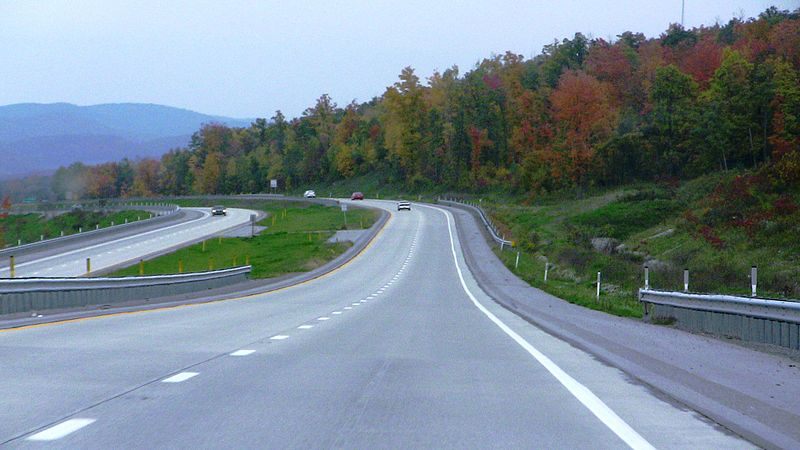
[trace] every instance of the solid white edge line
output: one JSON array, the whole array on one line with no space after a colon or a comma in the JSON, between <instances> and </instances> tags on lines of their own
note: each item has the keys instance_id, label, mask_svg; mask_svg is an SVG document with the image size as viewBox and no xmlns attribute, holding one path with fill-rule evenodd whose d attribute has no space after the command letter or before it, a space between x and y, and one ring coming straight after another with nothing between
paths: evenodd
<instances>
[{"instance_id":1,"label":"solid white edge line","mask_svg":"<svg viewBox=\"0 0 800 450\"><path fill-rule=\"evenodd\" d=\"M192 372L182 372L162 380L162 382L167 383L179 383L187 380L198 375L200 373Z\"/></svg>"},{"instance_id":2,"label":"solid white edge line","mask_svg":"<svg viewBox=\"0 0 800 450\"><path fill-rule=\"evenodd\" d=\"M479 302L466 285L457 257L451 225L451 217L448 212L436 207L429 207L444 214L447 222L452 254L454 259L454 263L463 289L476 307L510 337L538 361L547 370L578 400L585 406L614 433L633 449L656 449L637 432L590 390L568 374L551 360L514 331L487 309Z\"/></svg>"},{"instance_id":3,"label":"solid white edge line","mask_svg":"<svg viewBox=\"0 0 800 450\"><path fill-rule=\"evenodd\" d=\"M80 429L96 421L96 419L82 418L78 418L74 419L70 419L33 435L27 438L26 440L37 441L50 441L59 439Z\"/></svg>"}]
</instances>

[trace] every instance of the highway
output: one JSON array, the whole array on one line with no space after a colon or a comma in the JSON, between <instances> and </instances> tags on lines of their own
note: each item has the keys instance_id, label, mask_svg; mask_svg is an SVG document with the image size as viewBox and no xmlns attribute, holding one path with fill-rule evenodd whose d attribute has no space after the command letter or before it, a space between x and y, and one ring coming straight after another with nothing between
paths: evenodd
<instances>
[{"instance_id":1,"label":"highway","mask_svg":"<svg viewBox=\"0 0 800 450\"><path fill-rule=\"evenodd\" d=\"M17 448L593 448L749 448L753 446L683 406L676 405L612 367L538 329L493 302L479 287L467 267L451 214L442 209L414 204L411 212L396 212L391 202L366 201L393 213L385 228L359 256L332 273L297 286L244 298L0 331L0 447Z\"/></svg>"},{"instance_id":2,"label":"highway","mask_svg":"<svg viewBox=\"0 0 800 450\"><path fill-rule=\"evenodd\" d=\"M183 208L187 213L187 220L162 227L133 232L127 229L121 229L119 235L111 236L105 235L96 239L89 237L77 243L71 242L66 252L60 245L54 243L52 247L37 251L30 255L17 257L16 266L16 277L72 277L87 275L86 259L91 257L91 271L95 272L129 263L185 245L234 227L249 223L251 215L257 212L245 209L229 208L226 216L211 216L209 208ZM0 278L7 278L10 274L9 262L4 260L0 272Z\"/></svg>"}]
</instances>

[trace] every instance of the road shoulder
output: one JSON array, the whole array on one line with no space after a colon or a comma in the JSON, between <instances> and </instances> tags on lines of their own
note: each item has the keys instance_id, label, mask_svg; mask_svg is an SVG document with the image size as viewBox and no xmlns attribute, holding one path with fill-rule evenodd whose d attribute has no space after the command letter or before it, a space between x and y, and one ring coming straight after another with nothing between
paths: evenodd
<instances>
[{"instance_id":1,"label":"road shoulder","mask_svg":"<svg viewBox=\"0 0 800 450\"><path fill-rule=\"evenodd\" d=\"M447 208L454 214L462 250L470 270L482 289L496 302L544 331L593 355L602 361L622 370L630 376L660 392L673 401L687 406L760 446L790 448L800 448L800 393L800 370L796 361L790 358L756 351L720 340L667 327L650 325L637 320L622 318L576 306L530 286L510 272L493 253L482 228L471 214L458 208Z\"/></svg>"}]
</instances>

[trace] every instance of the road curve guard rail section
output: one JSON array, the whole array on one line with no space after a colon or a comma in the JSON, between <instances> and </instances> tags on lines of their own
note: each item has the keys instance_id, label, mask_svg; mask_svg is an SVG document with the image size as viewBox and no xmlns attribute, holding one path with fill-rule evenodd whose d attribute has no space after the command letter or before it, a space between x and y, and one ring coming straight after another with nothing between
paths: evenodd
<instances>
[{"instance_id":1,"label":"road curve guard rail section","mask_svg":"<svg viewBox=\"0 0 800 450\"><path fill-rule=\"evenodd\" d=\"M640 289L639 298L644 307L644 319L648 321L668 323L673 321L677 327L692 331L703 332L746 341L776 345L800 351L800 302L710 294L701 294Z\"/></svg>"},{"instance_id":2,"label":"road curve guard rail section","mask_svg":"<svg viewBox=\"0 0 800 450\"><path fill-rule=\"evenodd\" d=\"M0 279L0 315L27 313L49 310L100 306L116 304L152 298L164 297L217 288L245 281L251 271L251 265L233 268L214 271L171 275L135 277L103 278L34 278Z\"/></svg>"},{"instance_id":3,"label":"road curve guard rail section","mask_svg":"<svg viewBox=\"0 0 800 450\"><path fill-rule=\"evenodd\" d=\"M501 236L497 227L485 213L481 207L474 203L467 202L454 199L447 199L439 197L438 203L443 205L459 207L473 210L477 213L493 240L501 247L513 247L515 242L506 240Z\"/></svg>"},{"instance_id":4,"label":"road curve guard rail section","mask_svg":"<svg viewBox=\"0 0 800 450\"><path fill-rule=\"evenodd\" d=\"M152 218L96 229L43 240L11 247L0 249L0 256L7 256L20 252L47 246L54 243L59 243L66 242L88 236L96 236L111 232L115 232L126 228L169 221L182 209L178 206L165 204L161 205L143 205L131 204L125 206L131 208L139 208L157 213ZM110 208L117 209L123 209L123 205L114 205Z\"/></svg>"}]
</instances>

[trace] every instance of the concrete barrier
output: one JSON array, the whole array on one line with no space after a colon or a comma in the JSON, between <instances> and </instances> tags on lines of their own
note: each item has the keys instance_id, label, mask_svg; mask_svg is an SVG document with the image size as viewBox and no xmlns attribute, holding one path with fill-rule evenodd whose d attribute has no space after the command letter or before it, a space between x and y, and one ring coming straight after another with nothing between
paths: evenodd
<instances>
[{"instance_id":1,"label":"concrete barrier","mask_svg":"<svg viewBox=\"0 0 800 450\"><path fill-rule=\"evenodd\" d=\"M673 323L679 328L752 342L770 344L800 350L800 302L732 296L728 295L700 294L640 289L639 298L644 307L644 319L651 322Z\"/></svg>"},{"instance_id":2,"label":"concrete barrier","mask_svg":"<svg viewBox=\"0 0 800 450\"><path fill-rule=\"evenodd\" d=\"M104 278L36 278L0 279L0 315L16 314L48 310L108 305L131 301L169 296L212 289L244 281L251 271L251 265L234 268L214 271L184 274L136 277Z\"/></svg>"}]
</instances>

